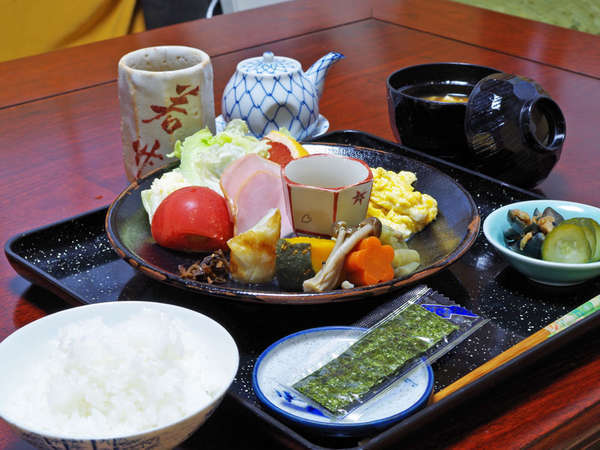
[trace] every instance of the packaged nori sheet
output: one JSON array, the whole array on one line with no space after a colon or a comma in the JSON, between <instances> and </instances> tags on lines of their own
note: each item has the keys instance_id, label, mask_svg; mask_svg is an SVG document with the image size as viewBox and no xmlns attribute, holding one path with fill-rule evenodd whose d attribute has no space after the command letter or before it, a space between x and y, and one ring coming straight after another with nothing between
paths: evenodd
<instances>
[{"instance_id":1,"label":"packaged nori sheet","mask_svg":"<svg viewBox=\"0 0 600 450\"><path fill-rule=\"evenodd\" d=\"M335 417L343 417L375 396L423 362L431 363L467 337L487 321L452 302L447 298L424 286L418 286L400 297L377 309L361 322L361 326L371 326L363 336L337 357L326 360L320 368L304 376L292 385L293 389L326 413ZM375 324L370 322L379 319Z\"/></svg>"}]
</instances>

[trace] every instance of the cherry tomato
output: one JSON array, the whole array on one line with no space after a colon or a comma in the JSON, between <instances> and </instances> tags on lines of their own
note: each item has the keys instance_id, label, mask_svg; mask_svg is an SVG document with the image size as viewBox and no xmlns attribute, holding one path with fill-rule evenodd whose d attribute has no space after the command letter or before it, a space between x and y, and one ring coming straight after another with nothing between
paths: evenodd
<instances>
[{"instance_id":1,"label":"cherry tomato","mask_svg":"<svg viewBox=\"0 0 600 450\"><path fill-rule=\"evenodd\" d=\"M151 226L152 235L159 245L173 249L192 252L206 252L220 249L227 250L226 242L233 236L233 225L231 221L225 200L222 196L207 187L192 186L179 189L173 192L162 201L154 214Z\"/></svg>"}]
</instances>

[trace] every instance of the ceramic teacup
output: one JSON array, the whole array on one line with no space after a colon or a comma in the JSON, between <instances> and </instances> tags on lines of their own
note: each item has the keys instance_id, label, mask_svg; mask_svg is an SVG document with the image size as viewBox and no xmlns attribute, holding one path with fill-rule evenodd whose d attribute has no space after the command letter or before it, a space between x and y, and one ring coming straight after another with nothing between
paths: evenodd
<instances>
[{"instance_id":1,"label":"ceramic teacup","mask_svg":"<svg viewBox=\"0 0 600 450\"><path fill-rule=\"evenodd\" d=\"M366 163L357 159L329 154L315 154L290 161L282 170L287 208L290 214L295 232L304 234L331 235L334 225L338 221L344 221L351 225L358 225L366 216L372 185L372 172Z\"/></svg>"},{"instance_id":2,"label":"ceramic teacup","mask_svg":"<svg viewBox=\"0 0 600 450\"><path fill-rule=\"evenodd\" d=\"M182 46L160 46L137 50L125 55L120 59L118 67L119 77L118 81L124 163L127 176L130 181L142 177L155 168L168 164L171 160L166 155L172 152L175 142L182 139L207 126L214 134L215 122L213 84L213 71L209 55L198 49Z\"/></svg>"}]
</instances>

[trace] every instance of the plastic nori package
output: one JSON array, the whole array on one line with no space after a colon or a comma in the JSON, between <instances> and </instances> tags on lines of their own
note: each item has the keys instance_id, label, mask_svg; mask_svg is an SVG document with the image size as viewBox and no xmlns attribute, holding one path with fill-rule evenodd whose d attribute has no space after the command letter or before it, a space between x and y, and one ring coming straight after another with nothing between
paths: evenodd
<instances>
[{"instance_id":1,"label":"plastic nori package","mask_svg":"<svg viewBox=\"0 0 600 450\"><path fill-rule=\"evenodd\" d=\"M418 365L424 363L431 364L489 321L456 304L446 297L422 285L379 307L362 320L354 325L368 328L364 335L339 355L329 354L323 357L312 368L301 374L296 382L286 388L289 396L298 396L303 401L331 417L339 419L345 417L404 377Z\"/></svg>"}]
</instances>

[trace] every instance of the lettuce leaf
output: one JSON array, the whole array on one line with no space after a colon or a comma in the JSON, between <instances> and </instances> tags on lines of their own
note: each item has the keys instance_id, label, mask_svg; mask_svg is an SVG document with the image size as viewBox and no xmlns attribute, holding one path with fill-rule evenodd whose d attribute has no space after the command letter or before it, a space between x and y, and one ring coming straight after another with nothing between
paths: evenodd
<instances>
[{"instance_id":1,"label":"lettuce leaf","mask_svg":"<svg viewBox=\"0 0 600 450\"><path fill-rule=\"evenodd\" d=\"M223 196L219 183L222 173L229 164L239 158L249 153L255 153L267 158L270 147L267 143L247 134L249 129L243 120L235 119L230 121L222 132L213 135L208 128L202 129L181 141L176 141L173 152L169 156L180 159L180 166L172 171L163 174L161 178L154 181L150 189L142 191L142 202L151 220L156 209L160 203L168 194L181 187L193 185L209 187Z\"/></svg>"},{"instance_id":2,"label":"lettuce leaf","mask_svg":"<svg viewBox=\"0 0 600 450\"><path fill-rule=\"evenodd\" d=\"M177 141L173 155L181 159L180 170L185 179L193 185L197 185L209 187L222 195L219 182L222 173L229 164L239 158L249 153L256 153L264 157L268 156L269 145L265 142L259 140L252 136L247 135L248 129L245 122L235 118L226 126L225 130L213 136L208 129L204 129L186 138L183 142Z\"/></svg>"}]
</instances>

